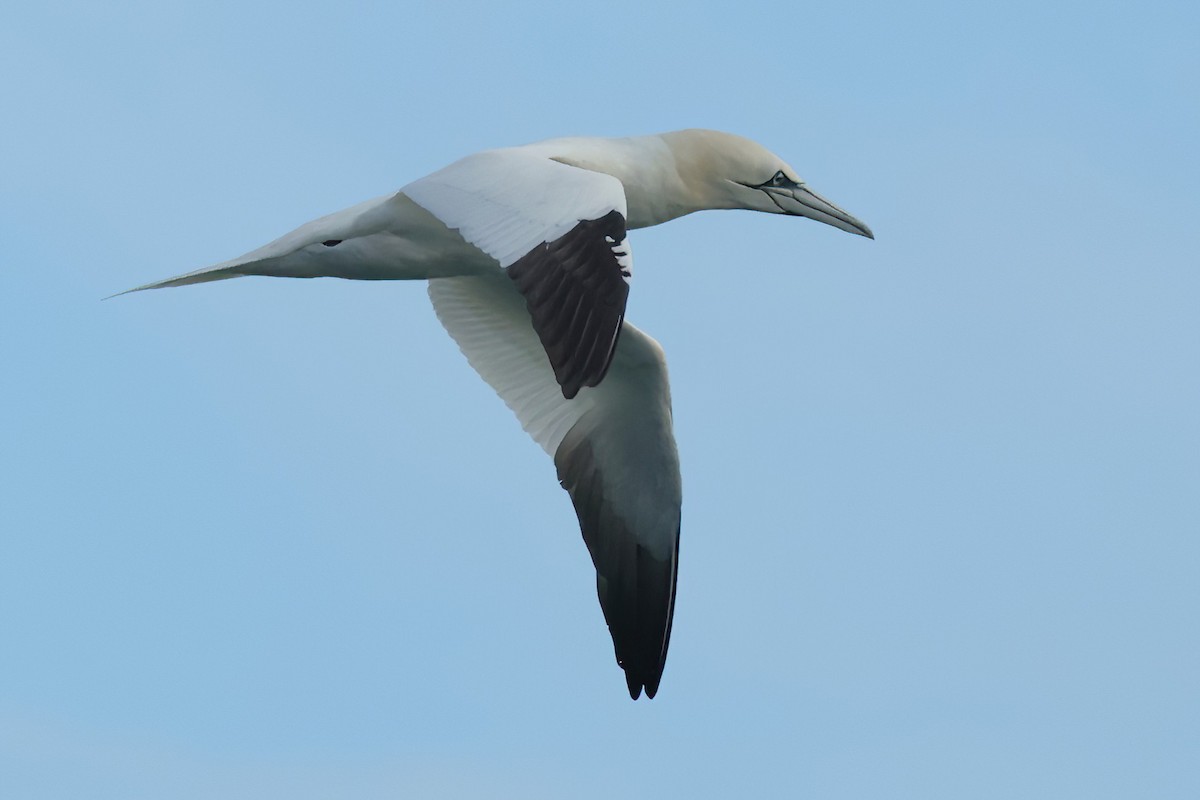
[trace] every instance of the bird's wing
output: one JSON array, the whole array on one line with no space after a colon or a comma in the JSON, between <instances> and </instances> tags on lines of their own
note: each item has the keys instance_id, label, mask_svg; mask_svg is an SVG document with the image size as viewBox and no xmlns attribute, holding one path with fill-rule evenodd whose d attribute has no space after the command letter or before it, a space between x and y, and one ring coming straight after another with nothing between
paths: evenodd
<instances>
[{"instance_id":1,"label":"bird's wing","mask_svg":"<svg viewBox=\"0 0 1200 800\"><path fill-rule=\"evenodd\" d=\"M681 499L679 464L673 433L666 365L660 346L651 338L626 321L607 378L599 386L582 390L574 400L564 399L542 352L521 298L510 282L499 275L431 280L428 289L437 315L473 367L515 413L523 427L553 458L561 484L569 492L596 571L599 598L631 696L637 699L643 688L650 698L656 693L667 654L676 588Z\"/></svg>"},{"instance_id":2,"label":"bird's wing","mask_svg":"<svg viewBox=\"0 0 1200 800\"><path fill-rule=\"evenodd\" d=\"M525 299L529 314L564 397L573 399L582 387L599 385L609 368L622 325L632 269L632 256L626 237L626 200L622 183L612 176L568 165L515 148L474 154L405 187L403 193L501 264Z\"/></svg>"}]
</instances>

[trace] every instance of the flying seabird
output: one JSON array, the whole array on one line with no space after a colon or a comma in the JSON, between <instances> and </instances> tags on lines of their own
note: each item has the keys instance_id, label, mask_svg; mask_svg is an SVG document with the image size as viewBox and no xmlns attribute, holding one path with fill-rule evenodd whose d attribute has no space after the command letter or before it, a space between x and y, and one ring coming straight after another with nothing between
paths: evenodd
<instances>
[{"instance_id":1,"label":"flying seabird","mask_svg":"<svg viewBox=\"0 0 1200 800\"><path fill-rule=\"evenodd\" d=\"M789 165L757 143L732 134L695 129L629 138L562 138L473 154L389 194L314 221L242 257L128 291L170 287L251 275L296 278L334 277L365 280L425 280L437 316L479 375L499 394L534 440L553 458L560 484L568 491L596 571L598 596L631 697L656 695L667 654L675 597L680 529L681 483L664 352L656 341L623 318L634 266L627 230L656 225L702 209L745 209L812 219L873 239L869 227L812 191Z\"/></svg>"}]
</instances>

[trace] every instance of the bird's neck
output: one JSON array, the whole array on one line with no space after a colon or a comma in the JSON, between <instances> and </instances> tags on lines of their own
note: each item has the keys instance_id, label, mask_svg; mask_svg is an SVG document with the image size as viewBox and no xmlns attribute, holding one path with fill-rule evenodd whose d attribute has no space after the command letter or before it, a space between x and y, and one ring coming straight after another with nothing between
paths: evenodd
<instances>
[{"instance_id":1,"label":"bird's neck","mask_svg":"<svg viewBox=\"0 0 1200 800\"><path fill-rule=\"evenodd\" d=\"M661 135L623 138L572 138L551 140L533 146L544 150L547 156L563 163L611 175L623 183L627 201L627 226L632 229L656 225L696 211L714 207L691 186L687 185L681 176L673 149Z\"/></svg>"}]
</instances>

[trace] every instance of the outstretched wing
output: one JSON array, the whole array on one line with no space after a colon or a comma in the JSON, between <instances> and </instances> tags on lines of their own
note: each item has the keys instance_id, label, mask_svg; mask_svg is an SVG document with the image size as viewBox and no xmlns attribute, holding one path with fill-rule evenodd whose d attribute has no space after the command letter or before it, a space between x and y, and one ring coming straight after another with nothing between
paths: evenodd
<instances>
[{"instance_id":1,"label":"outstretched wing","mask_svg":"<svg viewBox=\"0 0 1200 800\"><path fill-rule=\"evenodd\" d=\"M612 176L575 167L517 149L486 151L466 158L405 187L403 193L501 264L525 299L527 311L565 399L575 397L583 386L597 386L608 371L621 330L632 271L632 257L626 237L626 201L622 184Z\"/></svg>"},{"instance_id":2,"label":"outstretched wing","mask_svg":"<svg viewBox=\"0 0 1200 800\"><path fill-rule=\"evenodd\" d=\"M584 539L596 569L599 598L631 696L656 695L669 644L677 575L681 498L679 463L673 435L667 372L662 350L654 340L626 322L612 358L608 376L599 386L581 391L573 401L564 398L528 320L525 305L512 284L500 275L430 280L429 291L437 315L475 369L515 413L525 430L553 457L562 486L571 494Z\"/></svg>"}]
</instances>

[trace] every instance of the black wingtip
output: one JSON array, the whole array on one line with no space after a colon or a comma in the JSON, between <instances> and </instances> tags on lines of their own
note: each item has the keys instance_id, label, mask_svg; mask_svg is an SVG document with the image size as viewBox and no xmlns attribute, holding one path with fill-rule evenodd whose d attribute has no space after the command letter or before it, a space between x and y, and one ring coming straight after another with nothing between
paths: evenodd
<instances>
[{"instance_id":1,"label":"black wingtip","mask_svg":"<svg viewBox=\"0 0 1200 800\"><path fill-rule=\"evenodd\" d=\"M631 697L635 701L639 699L644 691L647 700L654 699L657 693L661 676L661 672L656 676L645 677L637 675L631 668L625 675L628 690Z\"/></svg>"},{"instance_id":2,"label":"black wingtip","mask_svg":"<svg viewBox=\"0 0 1200 800\"><path fill-rule=\"evenodd\" d=\"M634 668L630 667L625 673L627 687L632 700L638 700L644 690L647 700L652 699L656 696L661 678L661 669L657 674L645 675L639 675Z\"/></svg>"},{"instance_id":3,"label":"black wingtip","mask_svg":"<svg viewBox=\"0 0 1200 800\"><path fill-rule=\"evenodd\" d=\"M607 373L612 361L612 355L615 351L616 344L619 338L621 328L618 328L617 333L606 357L606 361L599 371L591 372L589 377L585 379L580 375L568 375L565 370L551 365L555 372L555 376L560 386L564 399L574 399L582 388L587 387L592 388L599 385ZM623 322L623 314L619 322Z\"/></svg>"},{"instance_id":4,"label":"black wingtip","mask_svg":"<svg viewBox=\"0 0 1200 800\"><path fill-rule=\"evenodd\" d=\"M604 491L608 484L601 475L587 430L576 424L565 436L554 456L560 482L570 494L578 516L581 531L596 570L596 591L612 639L617 663L624 673L631 699L637 700L644 691L648 699L655 697L664 668L671 631L676 591L680 523L676 504L672 529L673 549L665 553L652 551L642 544L626 520L605 501ZM661 527L647 527L646 539L665 538ZM658 521L658 525L672 522L669 517ZM645 487L645 491L654 492L654 487Z\"/></svg>"},{"instance_id":5,"label":"black wingtip","mask_svg":"<svg viewBox=\"0 0 1200 800\"><path fill-rule=\"evenodd\" d=\"M625 243L626 229L623 216L615 210L597 220L581 220L575 227L554 241L542 243L508 266L506 272L525 299L533 328L542 344L565 398L573 399L582 387L599 385L611 364L622 325L629 290L628 275L615 251Z\"/></svg>"}]
</instances>

